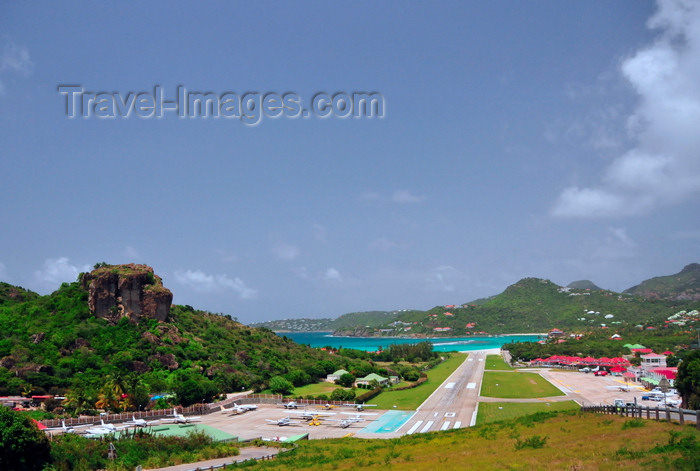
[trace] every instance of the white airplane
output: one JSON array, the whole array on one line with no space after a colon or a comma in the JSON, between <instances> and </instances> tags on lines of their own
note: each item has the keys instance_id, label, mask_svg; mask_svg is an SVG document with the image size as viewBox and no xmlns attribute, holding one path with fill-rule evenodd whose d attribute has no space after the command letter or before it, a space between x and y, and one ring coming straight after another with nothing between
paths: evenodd
<instances>
[{"instance_id":1,"label":"white airplane","mask_svg":"<svg viewBox=\"0 0 700 471\"><path fill-rule=\"evenodd\" d=\"M379 415L376 413L355 413L343 412L343 414L352 416L350 418L356 421L360 421L365 420L364 417L373 416Z\"/></svg>"},{"instance_id":2,"label":"white airplane","mask_svg":"<svg viewBox=\"0 0 700 471\"><path fill-rule=\"evenodd\" d=\"M298 406L297 402L295 402L291 401L293 402L282 403L281 405L286 409L297 409L298 407Z\"/></svg>"},{"instance_id":3,"label":"white airplane","mask_svg":"<svg viewBox=\"0 0 700 471\"><path fill-rule=\"evenodd\" d=\"M289 416L288 416L276 420L266 419L267 422L274 425L282 426L299 425L300 423L301 422L291 420Z\"/></svg>"},{"instance_id":4,"label":"white airplane","mask_svg":"<svg viewBox=\"0 0 700 471\"><path fill-rule=\"evenodd\" d=\"M295 411L290 413L297 414L300 418L310 420L315 420L321 417L324 417L336 415L336 413L330 412L313 411L309 411L305 409L306 410L300 411Z\"/></svg>"},{"instance_id":5,"label":"white airplane","mask_svg":"<svg viewBox=\"0 0 700 471\"><path fill-rule=\"evenodd\" d=\"M632 386L624 385L620 385L618 386L606 386L606 389L611 390L617 390L621 392L627 392L631 391L633 387Z\"/></svg>"},{"instance_id":6,"label":"white airplane","mask_svg":"<svg viewBox=\"0 0 700 471\"><path fill-rule=\"evenodd\" d=\"M348 403L343 405L346 406L353 407L357 409L357 411L361 411L366 407L377 407L377 405L375 404L366 404L364 403L360 404Z\"/></svg>"},{"instance_id":7,"label":"white airplane","mask_svg":"<svg viewBox=\"0 0 700 471\"><path fill-rule=\"evenodd\" d=\"M221 406L221 411L219 412L226 413L233 413L237 414L244 413L248 411L257 410L258 406L254 404L245 404L239 405L234 402L230 408L226 408L223 406Z\"/></svg>"},{"instance_id":8,"label":"white airplane","mask_svg":"<svg viewBox=\"0 0 700 471\"><path fill-rule=\"evenodd\" d=\"M353 424L361 421L362 419L351 418L347 418L345 419L328 419L328 420L336 422L338 422L338 426L342 428L347 428L351 426Z\"/></svg>"},{"instance_id":9,"label":"white airplane","mask_svg":"<svg viewBox=\"0 0 700 471\"><path fill-rule=\"evenodd\" d=\"M142 427L146 427L160 422L160 420L147 421L141 418L137 419L134 414L133 416L132 414L133 420L125 422L125 424L127 424L131 426Z\"/></svg>"},{"instance_id":10,"label":"white airplane","mask_svg":"<svg viewBox=\"0 0 700 471\"><path fill-rule=\"evenodd\" d=\"M72 426L66 426L65 421L63 420L61 421L62 425L61 427L57 427L47 428L43 430L46 432L59 431L63 431L63 433L76 433L76 429L79 428L85 427L89 427L92 425L88 424Z\"/></svg>"},{"instance_id":11,"label":"white airplane","mask_svg":"<svg viewBox=\"0 0 700 471\"><path fill-rule=\"evenodd\" d=\"M101 424L102 425L85 429L85 434L92 435L104 435L112 433L128 428L130 425L115 426L114 424L109 423L105 423L103 419L100 419Z\"/></svg>"},{"instance_id":12,"label":"white airplane","mask_svg":"<svg viewBox=\"0 0 700 471\"><path fill-rule=\"evenodd\" d=\"M192 422L201 420L200 416L193 417L191 416L185 416L174 411L172 416L174 417L170 418L163 419L164 422L179 423L187 424Z\"/></svg>"}]
</instances>

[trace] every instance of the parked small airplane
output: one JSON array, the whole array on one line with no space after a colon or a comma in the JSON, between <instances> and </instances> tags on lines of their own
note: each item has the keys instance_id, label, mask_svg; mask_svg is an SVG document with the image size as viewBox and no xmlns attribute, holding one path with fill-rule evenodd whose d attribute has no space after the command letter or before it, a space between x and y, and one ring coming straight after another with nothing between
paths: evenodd
<instances>
[{"instance_id":1,"label":"parked small airplane","mask_svg":"<svg viewBox=\"0 0 700 471\"><path fill-rule=\"evenodd\" d=\"M274 425L282 426L299 425L300 423L301 422L291 420L289 416L288 416L276 420L266 419L267 422Z\"/></svg>"},{"instance_id":2,"label":"parked small airplane","mask_svg":"<svg viewBox=\"0 0 700 471\"><path fill-rule=\"evenodd\" d=\"M355 413L343 412L343 414L352 416L350 418L356 421L360 421L365 420L364 417L373 416L379 415L376 413L367 413L369 412L361 413Z\"/></svg>"},{"instance_id":3,"label":"parked small airplane","mask_svg":"<svg viewBox=\"0 0 700 471\"><path fill-rule=\"evenodd\" d=\"M163 419L164 422L181 423L190 423L194 421L198 421L201 420L201 417L197 416L196 417L188 416L187 417L174 411L173 413L173 417L171 418Z\"/></svg>"},{"instance_id":4,"label":"parked small airplane","mask_svg":"<svg viewBox=\"0 0 700 471\"><path fill-rule=\"evenodd\" d=\"M62 425L61 427L53 427L44 429L45 432L59 431L63 431L63 433L77 433L76 429L79 428L85 427L89 427L92 425L88 424L72 426L66 426L65 421L63 420L61 421Z\"/></svg>"},{"instance_id":5,"label":"parked small airplane","mask_svg":"<svg viewBox=\"0 0 700 471\"><path fill-rule=\"evenodd\" d=\"M298 407L298 406L297 402L291 401L293 402L282 403L281 405L286 409L297 409Z\"/></svg>"},{"instance_id":6,"label":"parked small airplane","mask_svg":"<svg viewBox=\"0 0 700 471\"><path fill-rule=\"evenodd\" d=\"M133 416L132 414L133 420L125 422L125 424L127 424L131 426L142 427L146 427L160 422L160 420L147 421L141 418L137 419L134 414Z\"/></svg>"},{"instance_id":7,"label":"parked small airplane","mask_svg":"<svg viewBox=\"0 0 700 471\"><path fill-rule=\"evenodd\" d=\"M117 426L113 424L109 423L105 423L103 419L100 419L101 424L102 425L85 429L85 434L92 435L104 435L112 433L128 428L131 425L125 425Z\"/></svg>"},{"instance_id":8,"label":"parked small airplane","mask_svg":"<svg viewBox=\"0 0 700 471\"><path fill-rule=\"evenodd\" d=\"M353 407L357 409L357 411L361 411L364 410L365 407L375 407L378 405L374 404L368 404L362 403L360 404L348 403L343 405L346 406Z\"/></svg>"},{"instance_id":9,"label":"parked small airplane","mask_svg":"<svg viewBox=\"0 0 700 471\"><path fill-rule=\"evenodd\" d=\"M302 410L304 411L295 411L290 413L300 416L300 418L310 420L314 420L318 419L322 417L326 417L331 416L336 414L332 412L328 412L314 411Z\"/></svg>"},{"instance_id":10,"label":"parked small airplane","mask_svg":"<svg viewBox=\"0 0 700 471\"><path fill-rule=\"evenodd\" d=\"M360 422L363 419L350 418L347 418L343 419L327 419L335 422L339 422L337 426L343 428L347 428L351 426L352 424Z\"/></svg>"},{"instance_id":11,"label":"parked small airplane","mask_svg":"<svg viewBox=\"0 0 700 471\"><path fill-rule=\"evenodd\" d=\"M247 404L239 405L234 402L230 408L221 407L221 413L233 413L238 414L246 412L252 410L257 410L258 406L254 404Z\"/></svg>"}]
</instances>

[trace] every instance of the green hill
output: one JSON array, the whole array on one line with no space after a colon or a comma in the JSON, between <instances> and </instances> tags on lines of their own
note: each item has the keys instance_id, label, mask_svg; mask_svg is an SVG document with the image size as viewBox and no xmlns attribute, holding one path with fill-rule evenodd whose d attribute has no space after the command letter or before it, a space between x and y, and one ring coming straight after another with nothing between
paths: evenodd
<instances>
[{"instance_id":1,"label":"green hill","mask_svg":"<svg viewBox=\"0 0 700 471\"><path fill-rule=\"evenodd\" d=\"M579 280L570 283L566 286L569 288L583 290L600 290L603 288L598 287L596 284L589 280Z\"/></svg>"},{"instance_id":2,"label":"green hill","mask_svg":"<svg viewBox=\"0 0 700 471\"><path fill-rule=\"evenodd\" d=\"M198 401L218 393L266 388L273 377L282 376L295 385L311 383L340 368L351 370L362 362L299 345L266 329L255 329L236 322L232 318L195 309L190 306L168 305L169 313L138 289L160 296L167 290L156 283L158 279L140 266L119 267L101 266L91 274L81 274L79 282L65 283L53 294L41 296L4 283L0 288L0 395L39 394L60 394L79 391L85 398L84 402L94 404L105 392L104 385L109 382L116 389L138 389L152 392L181 390L188 387L199 394ZM99 274L109 272L119 274L116 284L104 278L106 284L99 285ZM141 310L137 299L147 300ZM137 280L146 283L139 287ZM168 320L158 320L162 315Z\"/></svg>"},{"instance_id":3,"label":"green hill","mask_svg":"<svg viewBox=\"0 0 700 471\"><path fill-rule=\"evenodd\" d=\"M652 278L624 291L624 292L651 299L664 299L684 301L691 300L700 301L700 264L696 263L692 263L683 268L683 270L677 274Z\"/></svg>"},{"instance_id":4,"label":"green hill","mask_svg":"<svg viewBox=\"0 0 700 471\"><path fill-rule=\"evenodd\" d=\"M331 318L309 319L310 318L276 320L259 323L251 324L252 327L263 327L278 332L352 332L375 328L390 322L406 311L367 311L365 312L355 312L342 315L335 319Z\"/></svg>"},{"instance_id":5,"label":"green hill","mask_svg":"<svg viewBox=\"0 0 700 471\"><path fill-rule=\"evenodd\" d=\"M501 294L482 300L480 304L466 304L454 307L439 306L427 311L417 311L403 314L394 319L393 326L388 324L374 330L374 335L381 334L380 329L394 328L393 335L426 336L459 336L475 333L502 334L513 333L547 332L553 328L572 330L584 330L605 325L612 327L617 325L630 326L640 325L661 326L668 317L683 309L697 309L697 302L650 299L604 290L575 289L562 287L548 280L533 278L525 278L510 286Z\"/></svg>"}]
</instances>

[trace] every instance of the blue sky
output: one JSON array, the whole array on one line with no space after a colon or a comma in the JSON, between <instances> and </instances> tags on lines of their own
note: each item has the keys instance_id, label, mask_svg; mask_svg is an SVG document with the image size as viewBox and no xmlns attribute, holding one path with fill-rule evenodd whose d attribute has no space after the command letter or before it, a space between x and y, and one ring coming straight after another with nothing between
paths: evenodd
<instances>
[{"instance_id":1,"label":"blue sky","mask_svg":"<svg viewBox=\"0 0 700 471\"><path fill-rule=\"evenodd\" d=\"M510 2L294 2L4 3L0 11L0 279L47 294L97 262L150 264L175 294L175 302L236 316L244 323L279 318L336 316L350 311L419 308L458 303L498 293L524 276L545 277L563 285L582 278L621 291L647 278L677 272L688 263L700 261L700 4L696 1L566 1ZM175 99L179 85L192 92L296 94L306 109L316 93L376 92L384 98L383 118L264 117L254 126L229 118L137 117L66 117L66 97L57 90L63 84L122 98L161 87L167 99Z\"/></svg>"}]
</instances>

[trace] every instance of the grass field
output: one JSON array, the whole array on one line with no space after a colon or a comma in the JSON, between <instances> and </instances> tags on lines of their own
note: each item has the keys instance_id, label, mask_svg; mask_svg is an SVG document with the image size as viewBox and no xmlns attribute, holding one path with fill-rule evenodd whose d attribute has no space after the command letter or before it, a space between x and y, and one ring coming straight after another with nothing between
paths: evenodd
<instances>
[{"instance_id":1,"label":"grass field","mask_svg":"<svg viewBox=\"0 0 700 471\"><path fill-rule=\"evenodd\" d=\"M481 402L478 409L477 422L478 425L493 422L512 419L539 412L545 412L563 410L575 410L580 408L579 404L574 401L566 401L562 402L553 402L515 403L511 402L493 403Z\"/></svg>"},{"instance_id":2,"label":"grass field","mask_svg":"<svg viewBox=\"0 0 700 471\"><path fill-rule=\"evenodd\" d=\"M700 464L700 433L692 427L606 415L573 411L529 416L511 421L481 425L469 428L405 436L397 439L377 440L347 438L328 440L311 440L300 442L298 448L280 455L273 460L250 463L246 469L320 471L332 470L383 469L421 471L474 469L479 470L610 470L621 471L646 469L661 470L696 470Z\"/></svg>"},{"instance_id":3,"label":"grass field","mask_svg":"<svg viewBox=\"0 0 700 471\"><path fill-rule=\"evenodd\" d=\"M481 392L481 395L486 397L509 398L534 398L556 396L560 396L564 395L561 391L539 375L535 373L503 372L490 372L488 371L484 373Z\"/></svg>"},{"instance_id":4,"label":"grass field","mask_svg":"<svg viewBox=\"0 0 700 471\"><path fill-rule=\"evenodd\" d=\"M415 409L427 399L433 391L439 387L466 358L465 354L455 352L449 359L427 372L429 380L416 388L399 391L387 391L383 392L369 402L373 404L377 404L378 409L385 409L389 410L394 409L411 410Z\"/></svg>"},{"instance_id":5,"label":"grass field","mask_svg":"<svg viewBox=\"0 0 700 471\"><path fill-rule=\"evenodd\" d=\"M487 355L486 359L485 368L487 370L513 370L513 368L504 361L501 355Z\"/></svg>"},{"instance_id":6,"label":"grass field","mask_svg":"<svg viewBox=\"0 0 700 471\"><path fill-rule=\"evenodd\" d=\"M321 394L325 394L330 397L330 394L336 389L342 387L333 383L325 382L315 383L295 388L292 394L294 396L303 396L312 395L316 396Z\"/></svg>"}]
</instances>

